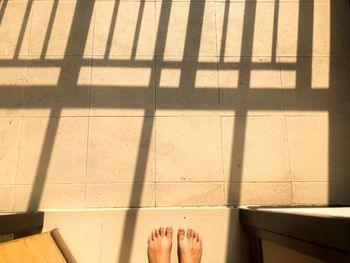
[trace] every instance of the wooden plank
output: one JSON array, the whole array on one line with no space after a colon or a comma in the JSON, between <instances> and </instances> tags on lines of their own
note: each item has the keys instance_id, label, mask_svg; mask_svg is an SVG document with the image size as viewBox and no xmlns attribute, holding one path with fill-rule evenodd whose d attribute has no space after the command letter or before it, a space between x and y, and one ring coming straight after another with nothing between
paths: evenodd
<instances>
[{"instance_id":1,"label":"wooden plank","mask_svg":"<svg viewBox=\"0 0 350 263\"><path fill-rule=\"evenodd\" d=\"M67 262L68 263L77 263L77 262L74 257L67 245L64 241L62 237L57 228L56 228L50 232L52 237L54 240L57 246L60 250L60 251Z\"/></svg>"},{"instance_id":2,"label":"wooden plank","mask_svg":"<svg viewBox=\"0 0 350 263\"><path fill-rule=\"evenodd\" d=\"M60 251L50 233L43 233L34 235L6 242L0 244L0 262L5 263L47 263L51 262L60 263L67 263Z\"/></svg>"}]
</instances>

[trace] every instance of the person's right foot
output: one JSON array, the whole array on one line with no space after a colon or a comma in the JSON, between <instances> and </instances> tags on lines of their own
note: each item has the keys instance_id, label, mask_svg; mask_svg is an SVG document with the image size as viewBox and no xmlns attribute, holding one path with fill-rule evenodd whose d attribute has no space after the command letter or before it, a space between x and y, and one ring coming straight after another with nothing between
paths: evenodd
<instances>
[{"instance_id":1,"label":"person's right foot","mask_svg":"<svg viewBox=\"0 0 350 263\"><path fill-rule=\"evenodd\" d=\"M182 263L200 263L202 254L202 240L198 233L191 229L187 229L187 230L186 234L184 229L179 229L177 234L178 244L178 254L179 262Z\"/></svg>"},{"instance_id":2,"label":"person's right foot","mask_svg":"<svg viewBox=\"0 0 350 263\"><path fill-rule=\"evenodd\" d=\"M160 227L159 229L155 229L151 234L148 240L148 257L149 263L170 263L170 255L171 251L172 243L173 230L172 227L167 227L164 231L164 227Z\"/></svg>"}]
</instances>

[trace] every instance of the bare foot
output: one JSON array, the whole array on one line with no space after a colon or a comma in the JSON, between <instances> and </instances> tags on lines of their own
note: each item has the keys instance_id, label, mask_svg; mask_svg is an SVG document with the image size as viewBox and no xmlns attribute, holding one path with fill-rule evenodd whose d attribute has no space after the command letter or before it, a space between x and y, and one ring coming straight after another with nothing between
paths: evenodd
<instances>
[{"instance_id":1,"label":"bare foot","mask_svg":"<svg viewBox=\"0 0 350 263\"><path fill-rule=\"evenodd\" d=\"M202 254L202 240L198 233L191 229L187 229L187 232L185 236L185 231L184 229L180 229L179 228L177 237L178 239L178 254L179 262L182 263L200 263Z\"/></svg>"},{"instance_id":2,"label":"bare foot","mask_svg":"<svg viewBox=\"0 0 350 263\"><path fill-rule=\"evenodd\" d=\"M150 263L170 263L170 257L172 242L173 230L171 227L167 227L165 231L163 227L158 228L160 229L155 229L151 234L148 240L148 259Z\"/></svg>"}]
</instances>

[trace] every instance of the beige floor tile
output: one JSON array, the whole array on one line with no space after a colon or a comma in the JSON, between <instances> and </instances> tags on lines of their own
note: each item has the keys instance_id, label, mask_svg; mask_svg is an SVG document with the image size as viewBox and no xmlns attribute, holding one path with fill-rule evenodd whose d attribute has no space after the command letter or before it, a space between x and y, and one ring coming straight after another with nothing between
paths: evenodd
<instances>
[{"instance_id":1,"label":"beige floor tile","mask_svg":"<svg viewBox=\"0 0 350 263\"><path fill-rule=\"evenodd\" d=\"M242 38L242 33L245 27L244 22L244 11L245 3L233 3L229 4L217 2L216 4L215 2L216 12L217 41L218 56L224 56L236 56L247 55L242 53L243 49L242 45L246 44ZM251 3L246 6L251 8ZM253 54L247 54L251 56ZM248 46L251 47L251 45Z\"/></svg>"},{"instance_id":2,"label":"beige floor tile","mask_svg":"<svg viewBox=\"0 0 350 263\"><path fill-rule=\"evenodd\" d=\"M225 180L234 181L286 181L290 180L287 141L285 129L285 123L284 118L274 117L256 117L240 118L222 117L222 124L223 153L224 167L224 172Z\"/></svg>"},{"instance_id":3,"label":"beige floor tile","mask_svg":"<svg viewBox=\"0 0 350 263\"><path fill-rule=\"evenodd\" d=\"M157 182L162 181L219 181L223 179L222 172L220 129L220 121L218 117L158 117L156 123L156 178Z\"/></svg>"},{"instance_id":4,"label":"beige floor tile","mask_svg":"<svg viewBox=\"0 0 350 263\"><path fill-rule=\"evenodd\" d=\"M349 172L350 168L350 142L348 138L350 133L350 116L345 116L333 114L330 114L329 119L329 125L328 129L329 133L328 144L328 172L329 170L328 179L331 181L350 181L350 176Z\"/></svg>"},{"instance_id":5,"label":"beige floor tile","mask_svg":"<svg viewBox=\"0 0 350 263\"><path fill-rule=\"evenodd\" d=\"M206 115L218 115L219 103L218 78L217 71L217 59L214 57L200 58L199 60L192 58L185 58L181 59L166 57L167 58L157 60L156 68L159 73L156 80L157 85L156 90L156 102L157 116L171 116Z\"/></svg>"},{"instance_id":6,"label":"beige floor tile","mask_svg":"<svg viewBox=\"0 0 350 263\"><path fill-rule=\"evenodd\" d=\"M327 117L287 117L287 128L290 157L291 172L293 181L324 181L328 180L329 164L328 166L329 140L329 122Z\"/></svg>"},{"instance_id":7,"label":"beige floor tile","mask_svg":"<svg viewBox=\"0 0 350 263\"><path fill-rule=\"evenodd\" d=\"M45 211L44 223L44 227L43 231L50 231L57 227L64 241L73 255L77 262L96 263L100 262L101 230L101 224L102 226L101 218L102 216L100 211Z\"/></svg>"},{"instance_id":8,"label":"beige floor tile","mask_svg":"<svg viewBox=\"0 0 350 263\"><path fill-rule=\"evenodd\" d=\"M90 57L92 52L93 15L94 1L62 1L58 2L52 1L35 1L33 5L33 17L29 50L29 54L36 57L50 55L51 56L78 55Z\"/></svg>"},{"instance_id":9,"label":"beige floor tile","mask_svg":"<svg viewBox=\"0 0 350 263\"><path fill-rule=\"evenodd\" d=\"M195 2L203 2L201 1L208 2L224 2L241 3L245 3L243 2L249 3L262 2L269 3L273 3L278 2L276 3L291 2L313 2L317 3L319 2L323 3L324 2L329 2L334 0L195 0ZM175 0L171 2L174 2L179 1L183 2L190 1L194 1L192 0ZM162 2L170 2L172 1L170 0L157 0L155 1Z\"/></svg>"},{"instance_id":10,"label":"beige floor tile","mask_svg":"<svg viewBox=\"0 0 350 263\"><path fill-rule=\"evenodd\" d=\"M273 40L274 7L274 3L263 3L258 1L258 3L234 3L228 4L217 2L216 7L217 44L219 56L267 56L269 57L276 56L276 44Z\"/></svg>"},{"instance_id":11,"label":"beige floor tile","mask_svg":"<svg viewBox=\"0 0 350 263\"><path fill-rule=\"evenodd\" d=\"M225 184L225 193L226 205L288 205L291 203L292 195L292 187L290 182L256 182L252 183L235 183Z\"/></svg>"},{"instance_id":12,"label":"beige floor tile","mask_svg":"<svg viewBox=\"0 0 350 263\"><path fill-rule=\"evenodd\" d=\"M227 2L231 2L236 3L236 2L241 3L243 2L250 3L260 2L265 3L291 3L289 2L298 3L310 2L319 3L325 3L334 1L332 0L230 0ZM216 2L225 2L225 0L213 0Z\"/></svg>"},{"instance_id":13,"label":"beige floor tile","mask_svg":"<svg viewBox=\"0 0 350 263\"><path fill-rule=\"evenodd\" d=\"M278 14L279 18L277 36L279 55L284 56L290 56L305 55L310 54L310 40L306 37L310 36L311 32L305 33L304 39L302 38L298 39L299 30L298 25L299 27L299 3L284 3L280 5ZM311 5L302 3L305 14L301 14L300 19L305 16L305 21L312 20L312 16L310 15ZM301 29L305 31L309 29L312 25L308 24ZM306 40L305 41L304 45L302 45L302 40ZM310 16L306 16L307 13ZM304 46L304 49L301 48Z\"/></svg>"},{"instance_id":14,"label":"beige floor tile","mask_svg":"<svg viewBox=\"0 0 350 263\"><path fill-rule=\"evenodd\" d=\"M93 208L100 207L104 208L117 207L146 207L155 206L155 184L149 184L122 183L118 184L88 184L86 188L86 207Z\"/></svg>"},{"instance_id":15,"label":"beige floor tile","mask_svg":"<svg viewBox=\"0 0 350 263\"><path fill-rule=\"evenodd\" d=\"M31 18L30 14L31 4L28 2L20 2L4 1L0 5L0 9L3 13L3 16L1 17L0 34L0 56L5 56L9 58L20 57L28 55L28 47L30 31Z\"/></svg>"},{"instance_id":16,"label":"beige floor tile","mask_svg":"<svg viewBox=\"0 0 350 263\"><path fill-rule=\"evenodd\" d=\"M350 153L350 143L347 138L350 131L349 117L343 116L339 116L331 114L329 118L325 117L287 117L287 123L288 139L289 145L291 169L293 181L350 181L349 171L350 167L349 159Z\"/></svg>"},{"instance_id":17,"label":"beige floor tile","mask_svg":"<svg viewBox=\"0 0 350 263\"><path fill-rule=\"evenodd\" d=\"M0 119L0 146L1 144L0 153L0 184L13 184L15 181L16 172L18 156L18 152L20 133L20 119Z\"/></svg>"},{"instance_id":18,"label":"beige floor tile","mask_svg":"<svg viewBox=\"0 0 350 263\"><path fill-rule=\"evenodd\" d=\"M120 2L138 2L139 0L134 1L136 0L120 0ZM155 2L155 0L143 0L140 2ZM107 1L115 1L113 0L96 0L96 2ZM317 0L320 1L322 0Z\"/></svg>"},{"instance_id":19,"label":"beige floor tile","mask_svg":"<svg viewBox=\"0 0 350 263\"><path fill-rule=\"evenodd\" d=\"M136 182L154 182L155 176L155 161L154 126L152 118L134 117L121 117L117 118L113 117L95 117L90 119L89 143L87 173L87 181L90 183L125 182L133 183Z\"/></svg>"},{"instance_id":20,"label":"beige floor tile","mask_svg":"<svg viewBox=\"0 0 350 263\"><path fill-rule=\"evenodd\" d=\"M72 56L61 59L57 57L52 57L46 60L39 62L37 66L28 68L26 74L27 84L25 98L25 107L23 115L28 116L89 116L89 101L91 69L89 61L84 61L82 57L76 57Z\"/></svg>"},{"instance_id":21,"label":"beige floor tile","mask_svg":"<svg viewBox=\"0 0 350 263\"><path fill-rule=\"evenodd\" d=\"M336 42L332 38L332 46L331 43L331 37L335 38L333 33L330 30L330 2L326 3L284 3L280 5L279 11L278 34L278 42L279 54L282 56L305 56L316 55L327 56L336 52ZM303 25L299 26L299 21Z\"/></svg>"},{"instance_id":22,"label":"beige floor tile","mask_svg":"<svg viewBox=\"0 0 350 263\"><path fill-rule=\"evenodd\" d=\"M348 205L350 201L349 191L350 187L350 181L345 181L341 182L330 182L328 186L328 203L332 205L343 205L348 206Z\"/></svg>"},{"instance_id":23,"label":"beige floor tile","mask_svg":"<svg viewBox=\"0 0 350 263\"><path fill-rule=\"evenodd\" d=\"M350 182L294 182L293 185L293 203L298 204L323 204L344 205L348 204L350 200L349 196L349 192Z\"/></svg>"},{"instance_id":24,"label":"beige floor tile","mask_svg":"<svg viewBox=\"0 0 350 263\"><path fill-rule=\"evenodd\" d=\"M220 114L224 116L230 115L243 116L247 115L251 116L264 115L284 116L283 93L281 87L281 82L279 62L271 62L272 58L268 57L254 58L224 57L225 61L219 63L219 77L220 99Z\"/></svg>"},{"instance_id":25,"label":"beige floor tile","mask_svg":"<svg viewBox=\"0 0 350 263\"><path fill-rule=\"evenodd\" d=\"M331 18L331 26L332 34L336 37L333 37L331 41L331 45L336 45L336 48L338 48L338 55L350 57L350 51L348 47L350 46L350 37L348 33L348 29L350 26L350 17L348 11L348 5L347 1L332 1ZM335 33L333 32L336 28Z\"/></svg>"},{"instance_id":26,"label":"beige floor tile","mask_svg":"<svg viewBox=\"0 0 350 263\"><path fill-rule=\"evenodd\" d=\"M288 3L292 2L297 3L311 3L309 2L316 3L327 3L334 2L334 0L291 0L293 1L289 0L277 0L278 2L283 3ZM339 0L341 1L343 0ZM274 3L274 0L273 1Z\"/></svg>"},{"instance_id":27,"label":"beige floor tile","mask_svg":"<svg viewBox=\"0 0 350 263\"><path fill-rule=\"evenodd\" d=\"M16 185L15 189L14 202L14 211L25 211L35 209L59 209L84 208L84 194L85 188L83 184L47 184L45 185L37 184L35 185Z\"/></svg>"},{"instance_id":28,"label":"beige floor tile","mask_svg":"<svg viewBox=\"0 0 350 263\"><path fill-rule=\"evenodd\" d=\"M324 90L335 89L343 92L347 90L347 85L350 80L349 76L350 64L346 58L336 57L300 57L296 58L286 57L281 57L281 62L286 65L290 65L292 67L296 67L292 70L281 70L282 85L284 89L295 89L299 90L310 89L317 90L313 92L316 94L318 90Z\"/></svg>"},{"instance_id":29,"label":"beige floor tile","mask_svg":"<svg viewBox=\"0 0 350 263\"><path fill-rule=\"evenodd\" d=\"M300 203L305 204L327 204L328 202L328 182L293 182L293 203L300 204Z\"/></svg>"},{"instance_id":30,"label":"beige floor tile","mask_svg":"<svg viewBox=\"0 0 350 263\"><path fill-rule=\"evenodd\" d=\"M24 92L26 83L25 76L26 68L26 64L27 63L23 62L22 66L14 67L7 67L6 64L8 62L3 62L4 59L0 59L0 63L4 63L6 65L1 65L0 76L0 116L7 117L14 116L18 117L22 115L22 109L24 102ZM8 63L11 64L11 62Z\"/></svg>"},{"instance_id":31,"label":"beige floor tile","mask_svg":"<svg viewBox=\"0 0 350 263\"><path fill-rule=\"evenodd\" d=\"M197 57L206 56L216 56L216 50L215 13L214 2L208 2L204 4L204 2L176 2L172 3L162 2L156 2L156 25L157 23L156 51L158 56L174 56L178 57L189 56Z\"/></svg>"},{"instance_id":32,"label":"beige floor tile","mask_svg":"<svg viewBox=\"0 0 350 263\"><path fill-rule=\"evenodd\" d=\"M332 89L326 90L319 90L305 89L303 90L288 90L284 92L285 100L285 104L286 116L328 116L328 113L331 112L341 114L349 114L348 94L341 91L336 90Z\"/></svg>"},{"instance_id":33,"label":"beige floor tile","mask_svg":"<svg viewBox=\"0 0 350 263\"><path fill-rule=\"evenodd\" d=\"M16 179L16 183L21 184L30 184L42 182L53 183L80 183L85 182L86 170L87 130L88 118L63 118L59 119L55 118L29 118L23 120L21 131L21 141L18 164L18 170Z\"/></svg>"},{"instance_id":34,"label":"beige floor tile","mask_svg":"<svg viewBox=\"0 0 350 263\"><path fill-rule=\"evenodd\" d=\"M0 211L3 212L7 212L12 210L13 202L14 185L0 185Z\"/></svg>"},{"instance_id":35,"label":"beige floor tile","mask_svg":"<svg viewBox=\"0 0 350 263\"><path fill-rule=\"evenodd\" d=\"M330 14L332 9L331 4L331 0L330 2L318 3L314 3L313 10L314 15L313 18L313 29L312 36L313 36L312 40L313 45L312 46L312 55L324 55L335 54L338 48L338 43L337 45L338 40L335 32L331 32L331 19L333 19ZM307 14L304 15L307 16Z\"/></svg>"},{"instance_id":36,"label":"beige floor tile","mask_svg":"<svg viewBox=\"0 0 350 263\"><path fill-rule=\"evenodd\" d=\"M96 17L94 33L93 55L103 55L107 57L110 55L126 56L129 58L134 58L140 56L153 56L155 47L155 2L133 1L102 1L96 3Z\"/></svg>"},{"instance_id":37,"label":"beige floor tile","mask_svg":"<svg viewBox=\"0 0 350 263\"><path fill-rule=\"evenodd\" d=\"M111 61L102 61L101 58L96 58L93 62L91 85L91 108L90 115L95 116L154 116L155 102L154 71L156 66L150 57L145 57L140 61L132 63L130 67L126 64L127 60L115 57L112 61L115 61L115 67Z\"/></svg>"},{"instance_id":38,"label":"beige floor tile","mask_svg":"<svg viewBox=\"0 0 350 263\"><path fill-rule=\"evenodd\" d=\"M156 205L160 207L165 206L220 206L224 205L224 194L223 183L157 183L156 188Z\"/></svg>"},{"instance_id":39,"label":"beige floor tile","mask_svg":"<svg viewBox=\"0 0 350 263\"><path fill-rule=\"evenodd\" d=\"M230 209L222 208L216 209L210 208L182 209L160 209L119 210L115 211L107 211L103 213L102 240L102 247L101 262L126 262L135 263L147 261L147 243L146 241L152 230L161 226L172 226L175 234L179 228L186 228L190 227L199 232L203 240L203 248L202 263L248 262L247 244L240 227L238 213L238 209ZM171 262L178 262L176 250L177 245L176 238L174 234L171 258ZM235 251L230 250L226 247L234 247ZM217 233L221 233L221 237L217 239ZM229 236L233 237L229 242Z\"/></svg>"},{"instance_id":40,"label":"beige floor tile","mask_svg":"<svg viewBox=\"0 0 350 263\"><path fill-rule=\"evenodd\" d=\"M332 112L349 115L350 111L348 100L349 91L348 90L350 64L347 59L336 57L315 57L311 58L301 57L297 59L282 57L280 63L295 64L295 70L281 70L282 84L284 91L286 115L294 115L313 116L317 115L325 116L328 112Z\"/></svg>"}]
</instances>

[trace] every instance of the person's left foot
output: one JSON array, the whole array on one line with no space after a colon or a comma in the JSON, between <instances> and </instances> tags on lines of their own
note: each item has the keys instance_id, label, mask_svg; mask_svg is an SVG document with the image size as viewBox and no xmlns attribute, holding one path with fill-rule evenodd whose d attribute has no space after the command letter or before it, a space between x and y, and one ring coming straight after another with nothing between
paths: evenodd
<instances>
[{"instance_id":1,"label":"person's left foot","mask_svg":"<svg viewBox=\"0 0 350 263\"><path fill-rule=\"evenodd\" d=\"M148 243L148 258L150 263L170 263L170 257L172 242L173 230L171 227L167 227L165 231L163 227L158 228L160 229L155 229L155 231L152 231L151 235L149 236Z\"/></svg>"}]
</instances>

